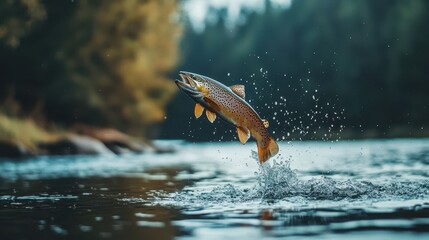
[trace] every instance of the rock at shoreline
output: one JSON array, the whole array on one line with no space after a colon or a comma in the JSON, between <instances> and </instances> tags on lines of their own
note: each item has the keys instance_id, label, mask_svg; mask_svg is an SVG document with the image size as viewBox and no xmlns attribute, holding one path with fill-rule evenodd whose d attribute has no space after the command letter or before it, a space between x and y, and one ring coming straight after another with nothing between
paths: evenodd
<instances>
[{"instance_id":1,"label":"rock at shoreline","mask_svg":"<svg viewBox=\"0 0 429 240\"><path fill-rule=\"evenodd\" d=\"M117 154L127 153L128 152L141 153L147 151L156 150L152 146L142 141L138 140L115 129L109 128L99 128L87 126L88 125L79 124L74 127L75 131L79 134L85 135L100 141L108 148L113 152Z\"/></svg>"},{"instance_id":2,"label":"rock at shoreline","mask_svg":"<svg viewBox=\"0 0 429 240\"><path fill-rule=\"evenodd\" d=\"M71 135L53 142L45 143L40 143L38 146L41 151L41 153L49 155L89 155L110 154L112 153L104 144L97 140L90 137L84 136L75 135Z\"/></svg>"}]
</instances>

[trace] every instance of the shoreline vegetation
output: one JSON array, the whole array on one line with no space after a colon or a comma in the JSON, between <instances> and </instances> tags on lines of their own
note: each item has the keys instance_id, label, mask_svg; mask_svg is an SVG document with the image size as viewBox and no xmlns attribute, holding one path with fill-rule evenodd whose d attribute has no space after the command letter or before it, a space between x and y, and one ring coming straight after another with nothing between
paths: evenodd
<instances>
[{"instance_id":1,"label":"shoreline vegetation","mask_svg":"<svg viewBox=\"0 0 429 240\"><path fill-rule=\"evenodd\" d=\"M39 126L30 118L24 118L10 117L0 113L0 159L23 159L36 156L47 155L90 155L113 154L154 152L161 153L171 152L175 150L168 148L160 148L147 139L134 137L121 132L112 128L103 128L95 127L83 124L76 124L72 127L68 129L58 129L52 128L50 129Z\"/></svg>"}]
</instances>

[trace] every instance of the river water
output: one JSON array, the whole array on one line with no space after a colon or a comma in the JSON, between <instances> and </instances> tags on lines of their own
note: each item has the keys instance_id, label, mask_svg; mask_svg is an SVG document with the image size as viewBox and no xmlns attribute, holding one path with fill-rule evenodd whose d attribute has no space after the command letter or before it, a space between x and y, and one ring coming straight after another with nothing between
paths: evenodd
<instances>
[{"instance_id":1,"label":"river water","mask_svg":"<svg viewBox=\"0 0 429 240\"><path fill-rule=\"evenodd\" d=\"M332 142L280 142L281 153L260 170L251 151L257 147L251 142L243 146L237 142L223 143L189 143L178 141L161 141L157 144L174 146L179 151L171 154L152 154L115 156L41 157L17 162L5 160L0 161L0 239L227 239L275 239L289 237L296 239L429 239L429 139L403 139L397 140L344 141Z\"/></svg>"}]
</instances>

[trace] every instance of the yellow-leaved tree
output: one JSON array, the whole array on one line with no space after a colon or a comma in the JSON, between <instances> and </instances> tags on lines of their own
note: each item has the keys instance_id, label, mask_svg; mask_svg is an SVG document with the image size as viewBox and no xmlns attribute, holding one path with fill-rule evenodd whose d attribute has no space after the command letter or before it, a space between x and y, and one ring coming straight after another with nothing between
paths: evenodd
<instances>
[{"instance_id":1,"label":"yellow-leaved tree","mask_svg":"<svg viewBox=\"0 0 429 240\"><path fill-rule=\"evenodd\" d=\"M0 24L0 41L4 44L0 49L0 62L5 65L5 89L13 89L14 98L21 104L24 111L30 111L36 101L49 120L69 124L80 122L96 125L116 127L138 136L146 135L148 127L162 120L165 115L165 106L176 90L173 82L167 77L170 71L174 68L178 58L178 47L181 30L178 20L178 4L176 0L126 0L116 1L94 0L59 1L20 0L14 1L7 0L0 4L0 12L8 13L6 21Z\"/></svg>"}]
</instances>

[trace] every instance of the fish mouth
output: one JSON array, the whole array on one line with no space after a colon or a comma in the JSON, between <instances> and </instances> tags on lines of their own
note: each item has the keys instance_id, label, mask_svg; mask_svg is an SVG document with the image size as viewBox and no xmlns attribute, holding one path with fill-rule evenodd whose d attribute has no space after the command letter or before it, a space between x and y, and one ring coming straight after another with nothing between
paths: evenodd
<instances>
[{"instance_id":1,"label":"fish mouth","mask_svg":"<svg viewBox=\"0 0 429 240\"><path fill-rule=\"evenodd\" d=\"M176 85L184 92L191 97L196 98L201 98L202 96L202 94L197 88L198 85L193 79L194 74L188 72L180 71L179 75L181 79L182 80L175 80Z\"/></svg>"}]
</instances>

